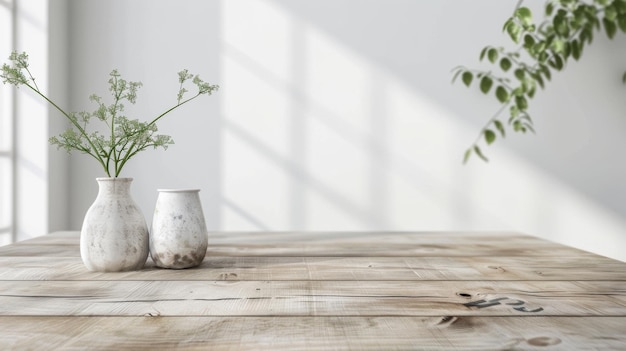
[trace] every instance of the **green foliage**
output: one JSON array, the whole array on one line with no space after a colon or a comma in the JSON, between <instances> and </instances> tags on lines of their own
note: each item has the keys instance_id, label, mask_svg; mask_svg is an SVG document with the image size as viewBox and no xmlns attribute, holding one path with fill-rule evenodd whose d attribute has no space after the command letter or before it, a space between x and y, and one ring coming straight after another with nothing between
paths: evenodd
<instances>
[{"instance_id":1,"label":"green foliage","mask_svg":"<svg viewBox=\"0 0 626 351\"><path fill-rule=\"evenodd\" d=\"M544 89L547 83L551 80L553 72L558 72L565 69L570 59L579 60L587 46L592 43L595 33L604 32L610 40L620 31L626 34L626 0L597 0L593 1L575 0L547 0L544 6L545 12L540 22L535 22L531 10L519 2L510 18L505 21L503 29L513 43L513 49L509 50L492 46L486 46L480 51L479 60L485 62L484 58L496 69L485 71L459 66L453 70L455 78L461 74L464 85L471 87L475 76L479 82L478 89L488 96L495 81L497 84L494 96L501 106L481 130L476 140L464 153L464 162L468 161L473 153L483 160L487 161L479 145L483 141L490 146L496 139L495 129L504 139L506 127L511 128L515 132L534 132L533 122L529 113L530 103L539 88ZM504 123L500 115L508 109L509 117ZM621 79L626 85L626 72Z\"/></svg>"},{"instance_id":2,"label":"green foliage","mask_svg":"<svg viewBox=\"0 0 626 351\"><path fill-rule=\"evenodd\" d=\"M118 177L123 167L134 155L150 147L167 149L174 142L170 136L158 134L157 121L180 106L204 94L210 95L220 87L209 84L185 70L178 73L180 85L176 104L169 108L149 122L142 122L137 119L130 119L123 115L124 109L124 101L135 105L138 89L143 85L139 82L131 82L123 79L117 70L110 72L109 89L113 97L113 102L108 105L104 103L101 97L94 94L88 98L97 106L93 111L71 112L66 112L41 92L28 68L28 54L12 52L9 58L10 64L3 64L0 76L5 84L11 84L17 87L26 86L44 99L64 115L70 121L70 128L59 135L49 139L50 143L69 152L76 151L87 154L96 159L103 168L107 176L113 176ZM185 99L186 87L189 80L196 86L197 90L195 95ZM89 128L92 122L100 122L101 127ZM103 128L108 131L103 133Z\"/></svg>"}]
</instances>

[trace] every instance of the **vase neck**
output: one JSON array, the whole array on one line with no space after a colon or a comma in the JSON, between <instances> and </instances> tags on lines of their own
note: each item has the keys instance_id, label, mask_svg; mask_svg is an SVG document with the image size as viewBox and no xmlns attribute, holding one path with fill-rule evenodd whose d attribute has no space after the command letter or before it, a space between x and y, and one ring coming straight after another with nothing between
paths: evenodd
<instances>
[{"instance_id":1,"label":"vase neck","mask_svg":"<svg viewBox=\"0 0 626 351\"><path fill-rule=\"evenodd\" d=\"M131 178L96 178L99 186L99 191L98 196L128 196L130 193L130 186L133 179Z\"/></svg>"},{"instance_id":2,"label":"vase neck","mask_svg":"<svg viewBox=\"0 0 626 351\"><path fill-rule=\"evenodd\" d=\"M156 190L160 193L197 193L201 190L199 189L185 188L182 188L178 189L158 189Z\"/></svg>"}]
</instances>

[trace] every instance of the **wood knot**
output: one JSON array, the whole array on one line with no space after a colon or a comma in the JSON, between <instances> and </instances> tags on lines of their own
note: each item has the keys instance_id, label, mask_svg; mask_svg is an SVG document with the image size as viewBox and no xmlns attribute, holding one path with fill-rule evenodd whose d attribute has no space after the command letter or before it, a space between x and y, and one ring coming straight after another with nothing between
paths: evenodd
<instances>
[{"instance_id":1,"label":"wood knot","mask_svg":"<svg viewBox=\"0 0 626 351\"><path fill-rule=\"evenodd\" d=\"M458 318L453 316L442 316L435 324L435 325L440 326L449 326L453 324L457 321Z\"/></svg>"},{"instance_id":2,"label":"wood knot","mask_svg":"<svg viewBox=\"0 0 626 351\"><path fill-rule=\"evenodd\" d=\"M537 337L526 340L528 344L534 346L549 346L556 345L560 343L561 343L561 339L554 337L549 337L544 336L540 337Z\"/></svg>"},{"instance_id":3,"label":"wood knot","mask_svg":"<svg viewBox=\"0 0 626 351\"><path fill-rule=\"evenodd\" d=\"M496 270L502 273L506 272L507 271L503 268L499 266L488 266L487 268L494 270Z\"/></svg>"},{"instance_id":4,"label":"wood knot","mask_svg":"<svg viewBox=\"0 0 626 351\"><path fill-rule=\"evenodd\" d=\"M222 280L227 280L236 278L239 276L235 273L222 273L219 275L219 279Z\"/></svg>"}]
</instances>

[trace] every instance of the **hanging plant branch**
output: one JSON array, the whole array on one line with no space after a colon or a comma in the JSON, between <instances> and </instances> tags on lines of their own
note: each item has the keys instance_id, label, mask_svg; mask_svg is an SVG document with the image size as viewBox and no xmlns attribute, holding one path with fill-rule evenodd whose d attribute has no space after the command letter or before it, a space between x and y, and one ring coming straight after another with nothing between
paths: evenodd
<instances>
[{"instance_id":1,"label":"hanging plant branch","mask_svg":"<svg viewBox=\"0 0 626 351\"><path fill-rule=\"evenodd\" d=\"M508 51L501 47L487 46L482 49L479 56L480 61L486 61L493 66L494 70L484 71L460 66L453 69L453 84L460 77L463 84L468 87L477 86L482 94L494 96L501 106L482 128L476 140L466 151L463 158L465 164L474 153L484 161L488 161L481 148L482 145L491 145L498 137L505 138L507 128L520 133L534 132L533 121L529 112L529 105L539 89L543 89L551 79L553 72L563 71L570 59L579 60L587 46L592 43L595 33L604 31L611 40L619 30L626 33L626 0L597 0L593 1L571 0L550 0L545 3L543 20L539 23L535 23L531 9L522 6L522 1L518 2L511 17L504 23L503 31L507 33L514 46L514 50ZM508 109L508 118L501 116ZM626 84L626 72L622 78Z\"/></svg>"},{"instance_id":2,"label":"hanging plant branch","mask_svg":"<svg viewBox=\"0 0 626 351\"><path fill-rule=\"evenodd\" d=\"M103 169L108 177L114 176L118 177L124 166L137 153L150 147L167 149L174 142L170 136L157 134L158 130L156 122L169 113L186 103L202 95L210 95L219 89L219 85L211 85L201 80L199 76L190 74L187 69L178 73L180 85L175 104L149 122L143 122L136 119L130 119L124 115L124 101L135 105L138 89L142 86L141 82L132 82L124 80L116 69L110 73L109 88L114 101L109 105L105 104L100 96L94 94L89 97L90 101L96 104L97 108L91 112L66 112L41 92L29 70L28 57L26 53L19 54L14 51L9 58L10 64L3 64L0 76L5 84L9 83L17 87L24 86L32 90L53 106L70 121L70 128L59 135L49 138L50 143L69 152L76 151L87 154L96 159ZM107 135L101 133L102 128L95 128L91 132L89 127L92 121L98 121L104 124ZM190 97L186 98L187 86L190 79L192 84L196 86L197 92Z\"/></svg>"}]
</instances>

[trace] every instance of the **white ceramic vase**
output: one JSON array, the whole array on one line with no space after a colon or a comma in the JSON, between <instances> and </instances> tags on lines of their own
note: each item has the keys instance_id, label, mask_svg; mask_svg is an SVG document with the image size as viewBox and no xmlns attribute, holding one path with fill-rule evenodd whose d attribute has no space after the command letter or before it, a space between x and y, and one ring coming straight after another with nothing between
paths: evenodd
<instances>
[{"instance_id":1,"label":"white ceramic vase","mask_svg":"<svg viewBox=\"0 0 626 351\"><path fill-rule=\"evenodd\" d=\"M208 243L208 234L199 195L199 189L159 189L150 234L150 254L156 266L164 268L181 269L200 265L205 257Z\"/></svg>"},{"instance_id":2,"label":"white ceramic vase","mask_svg":"<svg viewBox=\"0 0 626 351\"><path fill-rule=\"evenodd\" d=\"M149 252L149 237L148 228L143 214L132 198L130 192L131 178L96 178L99 188L97 197L86 213L81 231L80 242L81 257L86 267L92 271L113 272L118 271L139 270L145 265Z\"/></svg>"}]
</instances>

